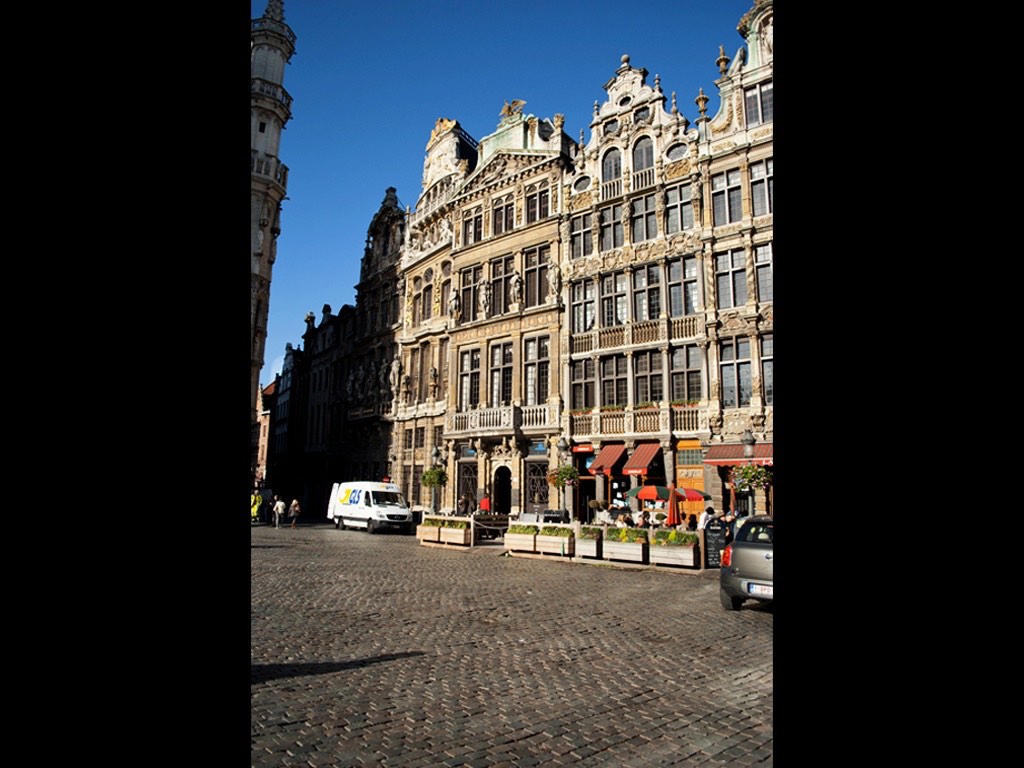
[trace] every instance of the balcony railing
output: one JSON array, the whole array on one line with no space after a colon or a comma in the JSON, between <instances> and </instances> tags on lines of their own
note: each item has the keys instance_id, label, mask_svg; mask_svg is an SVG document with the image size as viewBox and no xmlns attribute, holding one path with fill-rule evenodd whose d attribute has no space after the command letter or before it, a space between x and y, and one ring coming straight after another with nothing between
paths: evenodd
<instances>
[{"instance_id":1,"label":"balcony railing","mask_svg":"<svg viewBox=\"0 0 1024 768\"><path fill-rule=\"evenodd\" d=\"M654 168L652 167L634 173L632 177L632 189L635 191L645 189L654 185Z\"/></svg>"},{"instance_id":2,"label":"balcony railing","mask_svg":"<svg viewBox=\"0 0 1024 768\"><path fill-rule=\"evenodd\" d=\"M701 315L692 315L687 317L644 321L608 328L603 328L588 332L571 334L569 338L570 354L575 355L589 353L600 350L628 347L639 344L647 344L680 339L691 339L699 336L703 328Z\"/></svg>"},{"instance_id":3,"label":"balcony railing","mask_svg":"<svg viewBox=\"0 0 1024 768\"><path fill-rule=\"evenodd\" d=\"M275 100L279 102L290 112L292 98L284 88L279 84L275 83L259 78L253 78L251 82L251 96L264 96Z\"/></svg>"},{"instance_id":4,"label":"balcony railing","mask_svg":"<svg viewBox=\"0 0 1024 768\"><path fill-rule=\"evenodd\" d=\"M570 428L574 439L581 440L593 439L598 440L611 435L647 435L677 433L694 433L707 427L706 411L696 407L677 408L664 404L658 407L636 408L627 408L623 410L595 411L570 414Z\"/></svg>"},{"instance_id":5,"label":"balcony railing","mask_svg":"<svg viewBox=\"0 0 1024 768\"><path fill-rule=\"evenodd\" d=\"M606 200L621 196L623 187L622 178L601 183L601 199Z\"/></svg>"},{"instance_id":6,"label":"balcony railing","mask_svg":"<svg viewBox=\"0 0 1024 768\"><path fill-rule=\"evenodd\" d=\"M256 150L251 150L251 173L265 177L274 181L284 188L287 188L287 182L288 170L287 166L278 159L274 157L260 153Z\"/></svg>"},{"instance_id":7,"label":"balcony railing","mask_svg":"<svg viewBox=\"0 0 1024 768\"><path fill-rule=\"evenodd\" d=\"M543 405L483 407L468 411L451 413L446 416L445 435L452 436L467 434L481 434L490 431L497 433L505 433L516 427L527 429L542 429L553 430L558 428L557 407L552 405Z\"/></svg>"}]
</instances>

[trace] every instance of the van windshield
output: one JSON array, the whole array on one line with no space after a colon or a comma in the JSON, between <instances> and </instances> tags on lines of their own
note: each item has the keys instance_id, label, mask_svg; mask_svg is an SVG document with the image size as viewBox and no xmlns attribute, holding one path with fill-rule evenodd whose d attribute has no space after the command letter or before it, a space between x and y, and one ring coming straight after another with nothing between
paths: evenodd
<instances>
[{"instance_id":1,"label":"van windshield","mask_svg":"<svg viewBox=\"0 0 1024 768\"><path fill-rule=\"evenodd\" d=\"M405 507L404 500L400 493L385 491L372 491L372 501L376 505L384 505Z\"/></svg>"}]
</instances>

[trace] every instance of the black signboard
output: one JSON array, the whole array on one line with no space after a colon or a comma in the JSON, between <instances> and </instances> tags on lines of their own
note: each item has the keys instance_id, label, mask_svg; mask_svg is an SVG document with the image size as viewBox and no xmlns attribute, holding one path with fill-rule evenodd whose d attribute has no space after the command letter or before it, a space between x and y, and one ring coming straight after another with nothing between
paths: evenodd
<instances>
[{"instance_id":1,"label":"black signboard","mask_svg":"<svg viewBox=\"0 0 1024 768\"><path fill-rule=\"evenodd\" d=\"M727 527L723 520L717 518L708 522L704 528L705 542L704 550L705 556L705 568L716 568L720 567L720 551L724 549L726 545L726 535Z\"/></svg>"}]
</instances>

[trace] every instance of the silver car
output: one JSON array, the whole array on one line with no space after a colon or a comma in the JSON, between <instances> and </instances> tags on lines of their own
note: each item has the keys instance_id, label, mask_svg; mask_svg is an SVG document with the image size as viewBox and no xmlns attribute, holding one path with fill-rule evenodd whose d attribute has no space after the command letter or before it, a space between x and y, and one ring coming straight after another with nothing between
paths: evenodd
<instances>
[{"instance_id":1,"label":"silver car","mask_svg":"<svg viewBox=\"0 0 1024 768\"><path fill-rule=\"evenodd\" d=\"M720 598L722 606L727 610L739 610L745 600L773 601L773 518L766 515L756 515L749 518L736 531L734 539L723 551L720 566Z\"/></svg>"}]
</instances>

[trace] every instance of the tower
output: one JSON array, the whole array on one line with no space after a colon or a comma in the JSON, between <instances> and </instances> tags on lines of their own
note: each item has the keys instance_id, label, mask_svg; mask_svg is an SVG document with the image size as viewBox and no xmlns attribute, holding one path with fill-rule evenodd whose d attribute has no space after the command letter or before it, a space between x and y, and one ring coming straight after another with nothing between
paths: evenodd
<instances>
[{"instance_id":1,"label":"tower","mask_svg":"<svg viewBox=\"0 0 1024 768\"><path fill-rule=\"evenodd\" d=\"M280 230L280 207L286 194L288 169L278 158L281 133L291 114L291 97L283 86L284 70L295 50L295 35L284 21L283 0L268 0L263 16L251 21L251 359L251 423L258 425L257 398L260 371L264 363L265 345L272 268L276 258L276 243Z\"/></svg>"}]
</instances>

